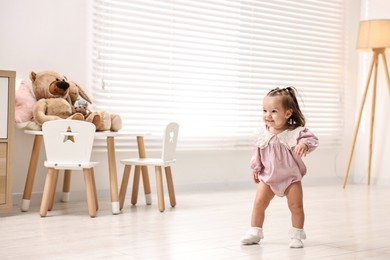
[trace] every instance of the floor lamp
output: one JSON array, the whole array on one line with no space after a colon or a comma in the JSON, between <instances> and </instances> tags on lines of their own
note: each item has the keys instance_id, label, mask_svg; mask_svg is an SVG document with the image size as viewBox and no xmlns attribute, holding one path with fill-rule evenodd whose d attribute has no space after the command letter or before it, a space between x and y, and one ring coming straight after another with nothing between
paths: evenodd
<instances>
[{"instance_id":1,"label":"floor lamp","mask_svg":"<svg viewBox=\"0 0 390 260\"><path fill-rule=\"evenodd\" d=\"M377 77L379 56L382 56L387 82L389 93L390 95L390 81L386 57L385 51L390 45L390 20L368 20L360 22L359 32L357 45L357 49L368 50L373 52L372 59L367 79L362 101L359 112L349 156L347 167L344 178L343 188L345 188L347 181L352 159L357 137L361 119L369 87L372 74L374 73L372 98L370 136L369 142L368 175L368 185L370 185L371 173L372 149L372 145L374 125L375 116L376 96Z\"/></svg>"}]
</instances>

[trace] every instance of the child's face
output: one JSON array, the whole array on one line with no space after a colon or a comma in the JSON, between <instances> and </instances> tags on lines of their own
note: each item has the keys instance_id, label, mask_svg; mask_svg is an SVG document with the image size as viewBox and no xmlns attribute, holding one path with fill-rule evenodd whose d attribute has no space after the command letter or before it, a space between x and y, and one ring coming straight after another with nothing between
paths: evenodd
<instances>
[{"instance_id":1,"label":"child's face","mask_svg":"<svg viewBox=\"0 0 390 260\"><path fill-rule=\"evenodd\" d=\"M263 119L267 126L270 131L276 133L286 130L288 126L288 120L292 114L292 109L284 109L282 102L282 96L266 96L263 101Z\"/></svg>"}]
</instances>

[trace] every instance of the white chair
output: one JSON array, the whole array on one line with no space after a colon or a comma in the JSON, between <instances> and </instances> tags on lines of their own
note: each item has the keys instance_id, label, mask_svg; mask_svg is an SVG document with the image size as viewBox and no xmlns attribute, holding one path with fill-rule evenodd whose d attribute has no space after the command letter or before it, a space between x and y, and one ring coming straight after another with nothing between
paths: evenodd
<instances>
[{"instance_id":1,"label":"white chair","mask_svg":"<svg viewBox=\"0 0 390 260\"><path fill-rule=\"evenodd\" d=\"M55 192L59 170L83 170L86 189L89 215L95 218L98 206L93 166L97 165L97 162L91 162L90 159L93 145L95 129L95 125L89 122L74 120L54 120L46 122L42 125L43 136L46 154L46 160L44 164L48 169L46 176L42 200L40 210L40 214L43 218L47 215L47 211L53 207Z\"/></svg>"},{"instance_id":2,"label":"white chair","mask_svg":"<svg viewBox=\"0 0 390 260\"><path fill-rule=\"evenodd\" d=\"M167 125L164 132L161 157L159 158L131 158L120 160L125 165L124 172L120 189L119 199L120 205L120 209L122 209L124 202L130 174L131 166L135 164L135 169L134 180L139 174L141 166L155 166L156 180L158 203L158 208L162 213L165 209L164 196L162 174L162 167L164 167L166 175L168 191L171 205L173 208L176 204L176 202L171 169L171 165L176 162L175 155L179 126L175 121ZM133 187L133 197L135 191L138 191L138 187Z\"/></svg>"}]
</instances>

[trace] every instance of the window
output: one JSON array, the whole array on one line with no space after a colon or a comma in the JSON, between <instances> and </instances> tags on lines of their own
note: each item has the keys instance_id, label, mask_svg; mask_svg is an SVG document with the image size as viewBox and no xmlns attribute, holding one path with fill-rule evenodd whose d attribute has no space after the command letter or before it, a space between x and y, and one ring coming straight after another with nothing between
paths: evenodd
<instances>
[{"instance_id":1,"label":"window","mask_svg":"<svg viewBox=\"0 0 390 260\"><path fill-rule=\"evenodd\" d=\"M343 27L343 0L321 1L306 1L298 0L284 1L180 0L93 0L93 29L92 96L96 109L120 114L124 123L123 131L146 131L154 134L155 140L167 121L177 121L180 125L180 141L177 149L215 149L246 148L252 145L252 135L261 123L262 98L272 88L292 85L297 88L304 102L301 107L307 119L307 126L320 137L322 145L336 146L340 141L342 122L340 115L342 96L344 50ZM124 142L120 146L125 149L128 145Z\"/></svg>"}]
</instances>

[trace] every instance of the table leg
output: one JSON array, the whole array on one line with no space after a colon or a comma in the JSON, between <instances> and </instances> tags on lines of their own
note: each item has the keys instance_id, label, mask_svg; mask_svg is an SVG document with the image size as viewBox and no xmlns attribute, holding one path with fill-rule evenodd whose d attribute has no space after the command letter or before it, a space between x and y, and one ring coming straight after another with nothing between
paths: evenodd
<instances>
[{"instance_id":1,"label":"table leg","mask_svg":"<svg viewBox=\"0 0 390 260\"><path fill-rule=\"evenodd\" d=\"M147 205L151 205L152 203L151 193L150 184L147 166L143 166L141 167L142 171L142 177L144 189L145 196L145 200ZM146 155L143 136L137 136L137 144L138 146L139 158L144 158L147 156Z\"/></svg>"},{"instance_id":2,"label":"table leg","mask_svg":"<svg viewBox=\"0 0 390 260\"><path fill-rule=\"evenodd\" d=\"M108 159L110 182L111 203L112 205L112 213L116 215L120 213L119 196L118 190L117 175L116 163L115 152L115 146L114 137L108 135L107 140L107 147Z\"/></svg>"},{"instance_id":3,"label":"table leg","mask_svg":"<svg viewBox=\"0 0 390 260\"><path fill-rule=\"evenodd\" d=\"M70 199L70 190L71 174L71 170L65 170L64 172L63 189L61 201L64 202L68 202Z\"/></svg>"},{"instance_id":4,"label":"table leg","mask_svg":"<svg viewBox=\"0 0 390 260\"><path fill-rule=\"evenodd\" d=\"M38 162L41 144L43 140L43 136L41 135L35 135L34 140L32 151L29 164L25 185L22 202L21 209L24 212L29 210L30 203L33 186L37 167L37 162Z\"/></svg>"}]
</instances>

